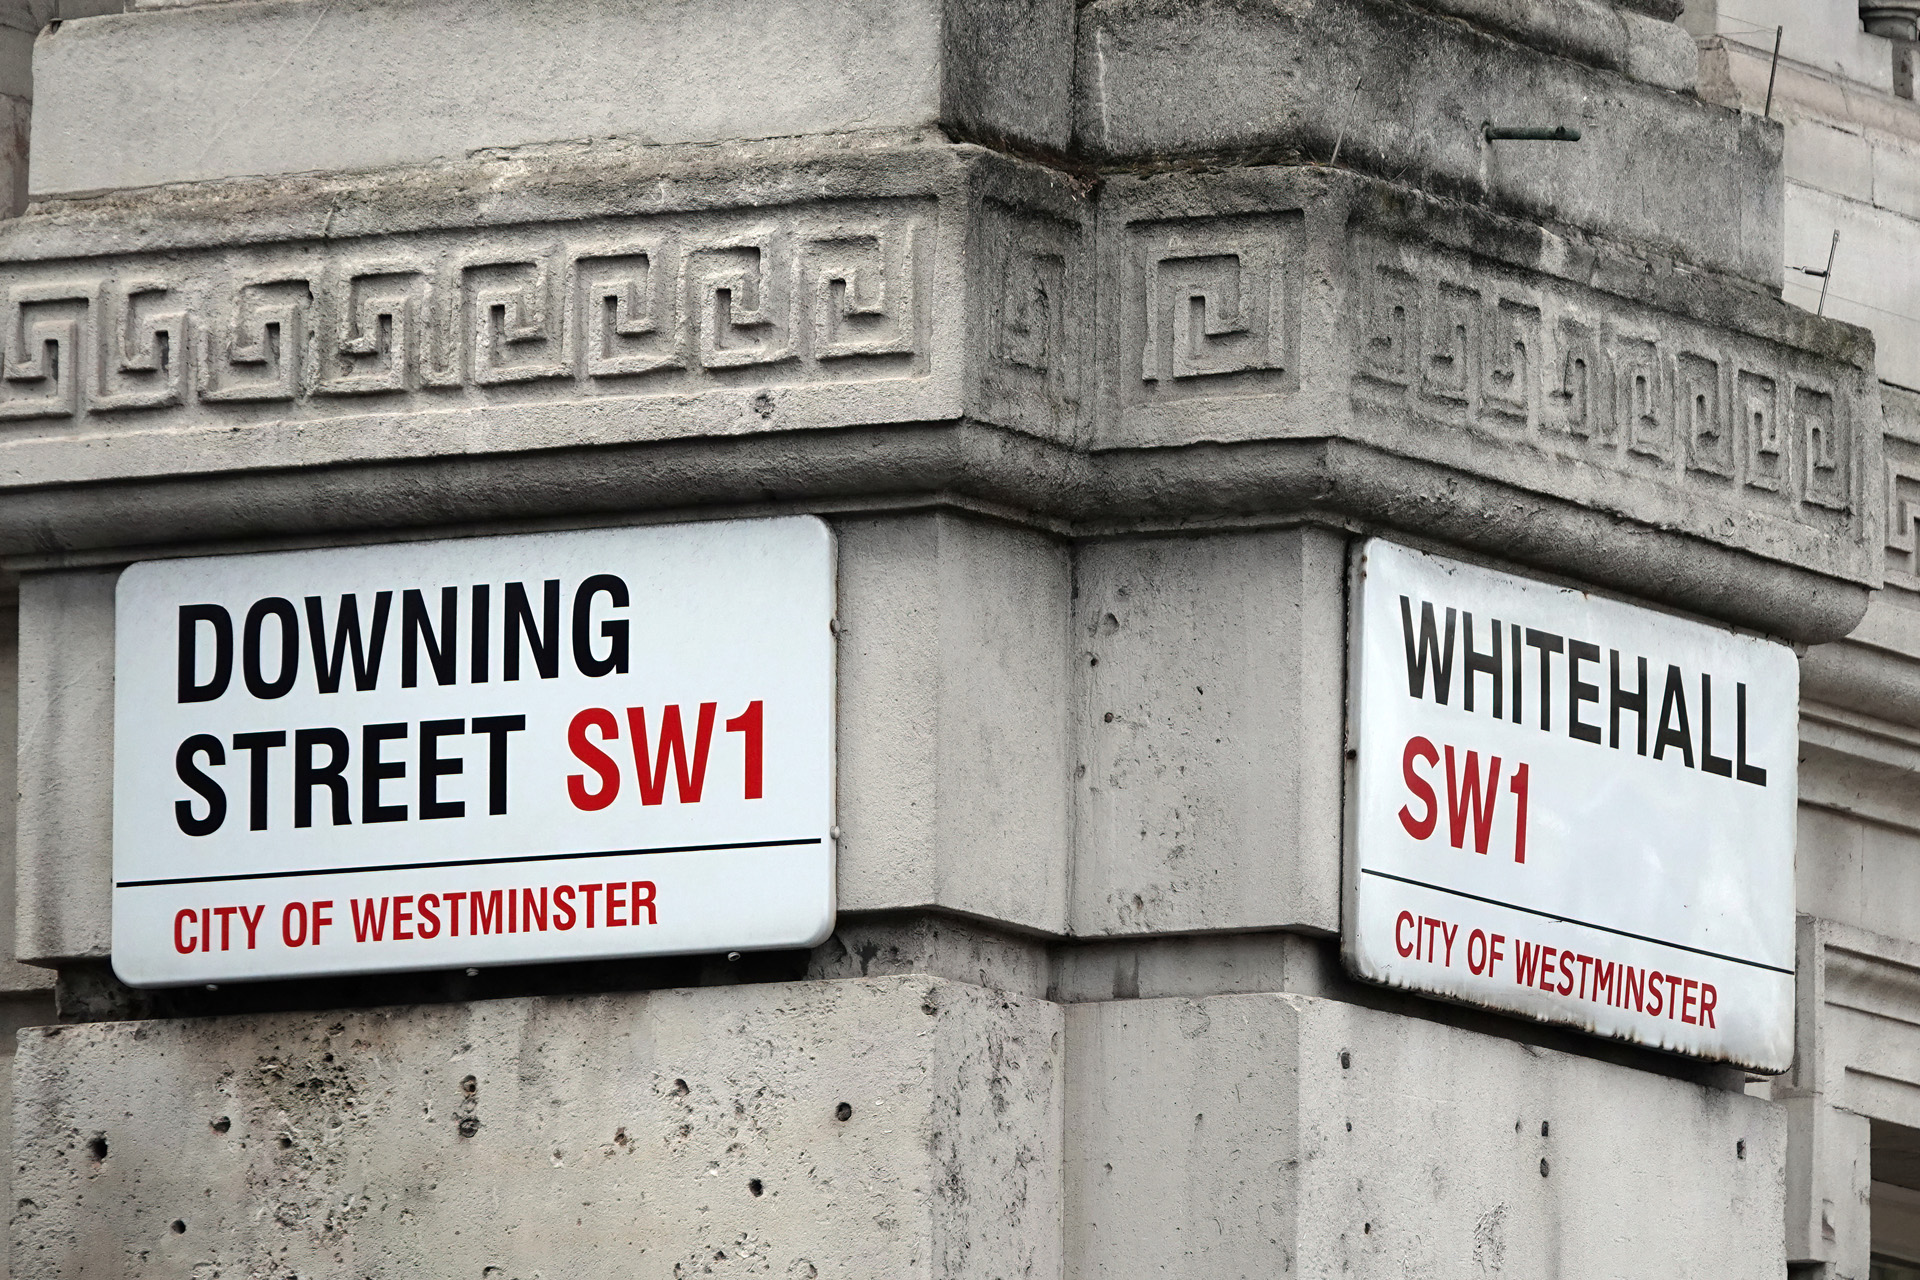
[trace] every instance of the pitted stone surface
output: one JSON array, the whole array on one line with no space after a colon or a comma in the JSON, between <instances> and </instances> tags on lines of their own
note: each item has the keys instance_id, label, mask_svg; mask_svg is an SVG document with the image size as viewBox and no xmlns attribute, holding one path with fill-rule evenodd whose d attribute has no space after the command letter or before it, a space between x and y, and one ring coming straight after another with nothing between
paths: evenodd
<instances>
[{"instance_id":1,"label":"pitted stone surface","mask_svg":"<svg viewBox=\"0 0 1920 1280\"><path fill-rule=\"evenodd\" d=\"M1072 931L1082 937L1277 928L1338 933L1344 707L1346 540L1323 529L1221 535L1114 539L1085 544L1077 557L1074 635L1079 709Z\"/></svg>"},{"instance_id":2,"label":"pitted stone surface","mask_svg":"<svg viewBox=\"0 0 1920 1280\"><path fill-rule=\"evenodd\" d=\"M1223 995L1074 1005L1068 1008L1067 1249L1069 1280L1156 1274L1351 1276L1359 1280L1397 1280L1409 1276L1712 1276L1735 1280L1776 1280L1786 1271L1780 1233L1787 1124L1781 1108L1753 1098L1343 1003L1302 995Z\"/></svg>"},{"instance_id":3,"label":"pitted stone surface","mask_svg":"<svg viewBox=\"0 0 1920 1280\"><path fill-rule=\"evenodd\" d=\"M922 976L498 1002L385 1011L42 1028L24 1032L18 1075L13 1273L14 1277L299 1275L533 1277L851 1276L1001 1277L1058 1275L1059 1010L1045 1003Z\"/></svg>"}]
</instances>

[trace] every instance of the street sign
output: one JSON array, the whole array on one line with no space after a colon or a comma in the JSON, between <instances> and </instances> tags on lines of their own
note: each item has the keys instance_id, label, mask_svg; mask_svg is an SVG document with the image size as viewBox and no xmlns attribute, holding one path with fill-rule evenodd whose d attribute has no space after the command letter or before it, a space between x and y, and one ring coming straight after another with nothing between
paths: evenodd
<instances>
[{"instance_id":1,"label":"street sign","mask_svg":"<svg viewBox=\"0 0 1920 1280\"><path fill-rule=\"evenodd\" d=\"M830 529L816 518L789 518L505 536L147 562L129 567L117 586L113 966L123 981L139 986L813 945L833 926L834 547Z\"/></svg>"},{"instance_id":2,"label":"street sign","mask_svg":"<svg viewBox=\"0 0 1920 1280\"><path fill-rule=\"evenodd\" d=\"M1348 829L1343 954L1360 978L1776 1073L1792 1061L1798 667L1789 647L1659 612L1371 540L1362 545L1354 563L1350 664Z\"/></svg>"}]
</instances>

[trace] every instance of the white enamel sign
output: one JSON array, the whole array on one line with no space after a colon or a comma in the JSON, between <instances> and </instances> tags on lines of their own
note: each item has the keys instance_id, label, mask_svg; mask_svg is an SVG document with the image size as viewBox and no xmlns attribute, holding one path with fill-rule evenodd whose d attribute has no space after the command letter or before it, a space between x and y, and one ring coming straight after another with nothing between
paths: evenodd
<instances>
[{"instance_id":1,"label":"white enamel sign","mask_svg":"<svg viewBox=\"0 0 1920 1280\"><path fill-rule=\"evenodd\" d=\"M117 593L113 965L134 986L810 945L829 934L834 916L833 780L834 554L830 529L812 517L480 538L141 563L123 573Z\"/></svg>"},{"instance_id":2,"label":"white enamel sign","mask_svg":"<svg viewBox=\"0 0 1920 1280\"><path fill-rule=\"evenodd\" d=\"M1791 1065L1798 667L1788 647L1648 610L1374 541L1364 544L1355 564L1349 721L1350 771L1344 955L1359 977L1776 1073Z\"/></svg>"}]
</instances>

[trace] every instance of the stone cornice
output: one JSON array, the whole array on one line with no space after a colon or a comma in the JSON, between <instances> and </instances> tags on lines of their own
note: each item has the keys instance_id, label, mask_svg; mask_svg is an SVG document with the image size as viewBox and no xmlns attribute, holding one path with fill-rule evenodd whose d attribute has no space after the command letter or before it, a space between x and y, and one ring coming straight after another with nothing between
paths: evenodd
<instances>
[{"instance_id":1,"label":"stone cornice","mask_svg":"<svg viewBox=\"0 0 1920 1280\"><path fill-rule=\"evenodd\" d=\"M1879 581L1885 498L1870 338L1725 280L1321 167L1109 176L1098 183L929 138L867 135L793 147L559 148L380 176L204 185L46 207L0 230L0 554L32 557L226 539L728 504L954 496L1076 532L1314 518L1436 540L1803 641L1845 634Z\"/></svg>"}]
</instances>

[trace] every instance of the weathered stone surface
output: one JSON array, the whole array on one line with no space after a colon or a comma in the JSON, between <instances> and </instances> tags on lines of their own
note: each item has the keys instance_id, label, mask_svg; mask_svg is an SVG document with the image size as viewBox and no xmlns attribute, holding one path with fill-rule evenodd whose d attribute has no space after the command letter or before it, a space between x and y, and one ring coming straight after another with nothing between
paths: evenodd
<instances>
[{"instance_id":1,"label":"weathered stone surface","mask_svg":"<svg viewBox=\"0 0 1920 1280\"><path fill-rule=\"evenodd\" d=\"M20 584L18 770L19 803L16 813L15 954L20 960L109 955L111 945L112 724L115 570L26 577Z\"/></svg>"},{"instance_id":2,"label":"weathered stone surface","mask_svg":"<svg viewBox=\"0 0 1920 1280\"><path fill-rule=\"evenodd\" d=\"M1920 743L1912 732L1920 727L1920 395L1902 388L1882 385L1885 528L1881 551L1885 583L1857 628L1841 643L1810 647L1802 658L1802 689L1813 719L1808 742L1814 786L1842 779L1852 798L1835 798L1829 786L1824 794L1845 810L1858 810L1863 802L1876 817L1886 817L1889 805L1904 815L1894 821L1911 828L1920 817L1912 805L1911 773L1920 767Z\"/></svg>"},{"instance_id":3,"label":"weathered stone surface","mask_svg":"<svg viewBox=\"0 0 1920 1280\"><path fill-rule=\"evenodd\" d=\"M1829 919L1803 915L1800 919L1795 1062L1792 1074L1779 1080L1783 1094L1817 1093L1827 1105L1920 1129L1920 942L1892 937ZM1878 891L1896 896L1901 890L1890 883Z\"/></svg>"},{"instance_id":4,"label":"weathered stone surface","mask_svg":"<svg viewBox=\"0 0 1920 1280\"><path fill-rule=\"evenodd\" d=\"M1121 1001L1068 1007L1066 1276L1074 1278L1153 1274L1412 1276L1689 1275L1774 1280L1785 1270L1780 1234L1786 1130L1781 1110L1765 1101L1305 995L1223 995L1210 998Z\"/></svg>"},{"instance_id":5,"label":"weathered stone surface","mask_svg":"<svg viewBox=\"0 0 1920 1280\"><path fill-rule=\"evenodd\" d=\"M1489 223L1388 188L1310 169L1271 167L1203 177L1174 174L1109 181L1101 196L1101 445L1124 446L1322 435L1334 421L1341 436L1460 472L1560 494L1662 527L1731 532L1746 549L1777 555L1791 542L1832 570L1875 583L1881 500L1876 461L1878 417L1869 338L1856 329L1832 347L1813 337L1802 312L1693 277L1632 270L1616 256L1514 224Z\"/></svg>"},{"instance_id":6,"label":"weathered stone surface","mask_svg":"<svg viewBox=\"0 0 1920 1280\"><path fill-rule=\"evenodd\" d=\"M1111 179L1094 198L1056 173L955 146L897 138L848 146L618 149L506 159L373 181L244 184L53 208L0 229L8 392L0 395L0 553L765 500L962 493L1059 529L1115 531L1214 519L1319 516L1426 536L1797 639L1828 639L1852 628L1878 575L1879 445L1870 345L1860 331L1811 318L1718 277L1685 272L1353 175L1299 167Z\"/></svg>"},{"instance_id":7,"label":"weathered stone surface","mask_svg":"<svg viewBox=\"0 0 1920 1280\"><path fill-rule=\"evenodd\" d=\"M1003 1277L1060 1273L1061 1013L1046 1003L920 976L501 1002L355 1013L102 1024L26 1031L17 1069L14 1277L120 1275L694 1275Z\"/></svg>"},{"instance_id":8,"label":"weathered stone surface","mask_svg":"<svg viewBox=\"0 0 1920 1280\"><path fill-rule=\"evenodd\" d=\"M839 900L842 911L935 906L1057 935L1066 931L1072 813L1068 783L1071 725L1067 600L1072 588L1067 545L1035 532L947 513L836 521L839 549Z\"/></svg>"},{"instance_id":9,"label":"weathered stone surface","mask_svg":"<svg viewBox=\"0 0 1920 1280\"><path fill-rule=\"evenodd\" d=\"M1669 90L1690 91L1696 80L1696 53L1687 32L1654 14L1634 11L1635 6L1595 0L1429 0L1427 6L1494 30L1542 52L1569 57Z\"/></svg>"},{"instance_id":10,"label":"weathered stone surface","mask_svg":"<svg viewBox=\"0 0 1920 1280\"><path fill-rule=\"evenodd\" d=\"M1072 13L1071 0L875 0L829 5L726 0L660 5L634 0L411 0L407 3L266 0L70 22L43 36L36 55L42 87L34 115L30 186L36 197L246 175L360 169L460 158L483 149L620 135L648 143L694 143L947 124L982 135L1059 148L1067 142Z\"/></svg>"},{"instance_id":11,"label":"weathered stone surface","mask_svg":"<svg viewBox=\"0 0 1920 1280\"><path fill-rule=\"evenodd\" d=\"M54 974L49 970L19 963L16 959L17 853L17 804L19 792L17 762L19 692L18 611L14 603L0 604L0 993L46 992L52 989Z\"/></svg>"},{"instance_id":12,"label":"weathered stone surface","mask_svg":"<svg viewBox=\"0 0 1920 1280\"><path fill-rule=\"evenodd\" d=\"M1869 1276L1872 1224L1870 1138L1871 1125L1866 1117L1832 1107L1816 1095L1790 1097L1783 1102L1790 1132L1786 1150L1786 1252L1789 1263L1819 1265L1838 1277Z\"/></svg>"},{"instance_id":13,"label":"weathered stone surface","mask_svg":"<svg viewBox=\"0 0 1920 1280\"><path fill-rule=\"evenodd\" d=\"M1787 1161L1787 1246L1790 1260L1828 1263L1837 1275L1866 1275L1870 1240L1880 1234L1874 1224L1870 1120L1920 1128L1920 943L1838 921L1859 914L1857 905L1842 901L1847 889L1835 884L1803 906L1821 915L1801 915L1798 932L1796 1048L1793 1071L1771 1083L1772 1097L1783 1103L1791 1124ZM1833 856L1832 839L1842 825L1830 819L1818 825L1803 824L1804 850L1840 877L1850 871L1859 878L1854 890L1909 904L1913 898L1886 866L1852 866ZM1872 838L1864 824L1850 824L1856 837Z\"/></svg>"},{"instance_id":14,"label":"weathered stone surface","mask_svg":"<svg viewBox=\"0 0 1920 1280\"><path fill-rule=\"evenodd\" d=\"M1339 931L1346 539L1322 529L1296 530L1098 541L1083 545L1076 559L1075 635L1080 741L1072 928L1079 936L1284 927Z\"/></svg>"},{"instance_id":15,"label":"weathered stone surface","mask_svg":"<svg viewBox=\"0 0 1920 1280\"><path fill-rule=\"evenodd\" d=\"M1661 247L1694 264L1777 286L1781 276L1782 194L1779 126L1559 57L1548 57L1469 25L1386 0L1339 0L1307 6L1166 0L1096 0L1079 11L1075 143L1103 160L1146 162L1186 153L1236 154L1278 152L1327 161L1340 140L1342 162L1527 216L1570 224L1625 242ZM1580 143L1485 142L1486 124L1578 127Z\"/></svg>"}]
</instances>

